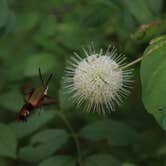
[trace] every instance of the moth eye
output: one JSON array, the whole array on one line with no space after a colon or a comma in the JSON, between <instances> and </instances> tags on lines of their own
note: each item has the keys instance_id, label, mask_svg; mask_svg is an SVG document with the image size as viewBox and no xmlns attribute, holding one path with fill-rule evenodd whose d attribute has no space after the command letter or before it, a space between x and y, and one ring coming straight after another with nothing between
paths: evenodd
<instances>
[{"instance_id":1,"label":"moth eye","mask_svg":"<svg viewBox=\"0 0 166 166\"><path fill-rule=\"evenodd\" d=\"M25 113L28 115L31 113L28 111Z\"/></svg>"}]
</instances>

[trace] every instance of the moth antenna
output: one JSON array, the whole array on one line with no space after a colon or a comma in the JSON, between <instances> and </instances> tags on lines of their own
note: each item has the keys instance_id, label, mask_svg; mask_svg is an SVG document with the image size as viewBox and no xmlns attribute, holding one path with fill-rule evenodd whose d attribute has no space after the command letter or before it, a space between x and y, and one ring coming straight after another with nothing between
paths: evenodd
<instances>
[{"instance_id":1,"label":"moth antenna","mask_svg":"<svg viewBox=\"0 0 166 166\"><path fill-rule=\"evenodd\" d=\"M53 75L53 73L51 74L50 75L47 80L46 85L47 88L49 82L51 79Z\"/></svg>"},{"instance_id":2,"label":"moth antenna","mask_svg":"<svg viewBox=\"0 0 166 166\"><path fill-rule=\"evenodd\" d=\"M39 76L42 83L42 86L45 88L44 82L42 77L41 70L39 67Z\"/></svg>"}]
</instances>

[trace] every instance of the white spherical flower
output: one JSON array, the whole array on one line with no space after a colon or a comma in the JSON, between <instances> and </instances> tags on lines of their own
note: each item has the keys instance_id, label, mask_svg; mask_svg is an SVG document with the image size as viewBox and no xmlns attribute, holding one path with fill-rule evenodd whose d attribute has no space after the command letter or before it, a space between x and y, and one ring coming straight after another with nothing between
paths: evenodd
<instances>
[{"instance_id":1,"label":"white spherical flower","mask_svg":"<svg viewBox=\"0 0 166 166\"><path fill-rule=\"evenodd\" d=\"M115 103L119 104L122 103L122 98L128 95L131 81L131 70L123 70L124 62L126 58L122 55L118 55L116 49L112 48L113 49L108 48L104 54L102 48L99 53L96 53L94 49L90 49L89 51L83 50L87 57L81 58L76 52L74 57L71 58L70 65L66 68L64 80L65 91L70 94L75 104L79 106L84 105L86 110L91 111L96 111L105 114L106 110L114 110Z\"/></svg>"}]
</instances>

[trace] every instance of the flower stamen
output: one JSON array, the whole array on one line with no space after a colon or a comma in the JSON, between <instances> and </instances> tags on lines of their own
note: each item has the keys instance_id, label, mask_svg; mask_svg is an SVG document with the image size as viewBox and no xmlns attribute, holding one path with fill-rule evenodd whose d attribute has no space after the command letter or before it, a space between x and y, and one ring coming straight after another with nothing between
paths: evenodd
<instances>
[{"instance_id":1,"label":"flower stamen","mask_svg":"<svg viewBox=\"0 0 166 166\"><path fill-rule=\"evenodd\" d=\"M130 79L132 74L131 70L124 70L123 66L127 66L124 63L126 57L122 55L118 55L115 47L114 46L110 52L111 46L108 46L107 51L106 49L105 55L103 49L100 49L99 53L96 53L94 48L90 47L87 51L84 47L83 50L86 58L82 58L76 53L74 53L75 57L73 57L69 68L68 66L66 72L64 79L65 89L70 93L75 104L79 106L84 105L87 110L95 112L96 111L105 114L105 110L110 110L114 111L115 110L114 106L116 102L119 106L122 102L124 97L128 95L131 81Z\"/></svg>"}]
</instances>

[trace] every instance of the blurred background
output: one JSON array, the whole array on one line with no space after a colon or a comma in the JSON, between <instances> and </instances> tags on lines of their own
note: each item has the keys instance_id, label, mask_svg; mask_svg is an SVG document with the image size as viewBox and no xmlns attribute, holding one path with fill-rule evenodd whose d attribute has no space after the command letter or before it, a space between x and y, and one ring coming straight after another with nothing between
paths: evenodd
<instances>
[{"instance_id":1,"label":"blurred background","mask_svg":"<svg viewBox=\"0 0 166 166\"><path fill-rule=\"evenodd\" d=\"M19 1L13 0L0 0L0 109L0 166L72 166L76 165L87 166L166 166L166 133L159 126L153 117L146 112L141 100L141 87L139 73L139 65L134 65L134 82L131 94L125 102L120 108L116 108L117 111L105 116L83 112L81 108L76 108L68 101L68 97L64 95L61 81L64 73L66 62L73 54L74 50L83 56L82 47L88 47L92 41L97 51L101 48L106 49L110 43L115 45L120 53L124 53L127 57L127 61L131 62L142 55L150 40L166 32L166 1L162 0L123 0L95 0L91 1L85 0L49 0L45 1L37 0L23 0ZM21 87L26 84L31 84L35 87L42 86L38 74L38 67L41 68L43 76L46 79L50 73L54 73L54 76L50 83L48 94L56 98L58 102L57 106L47 106L35 111L28 119L27 123L16 122L17 115L24 102L24 98L20 90Z\"/></svg>"}]
</instances>

